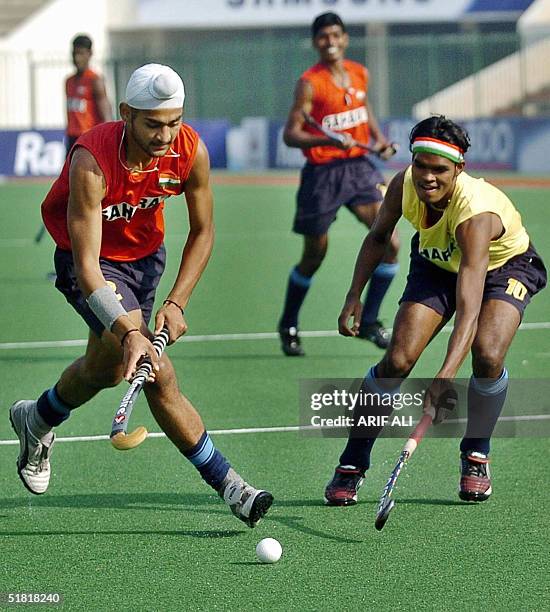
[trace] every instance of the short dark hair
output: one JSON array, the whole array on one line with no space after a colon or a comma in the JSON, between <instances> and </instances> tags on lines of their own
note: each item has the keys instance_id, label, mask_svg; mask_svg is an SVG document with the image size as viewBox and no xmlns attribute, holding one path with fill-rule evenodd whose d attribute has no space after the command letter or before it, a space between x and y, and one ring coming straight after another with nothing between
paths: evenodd
<instances>
[{"instance_id":1,"label":"short dark hair","mask_svg":"<svg viewBox=\"0 0 550 612\"><path fill-rule=\"evenodd\" d=\"M323 28L335 25L341 26L343 32L347 32L345 26L340 16L333 12L326 12L316 17L312 24L311 29L312 38L314 39L320 30Z\"/></svg>"},{"instance_id":2,"label":"short dark hair","mask_svg":"<svg viewBox=\"0 0 550 612\"><path fill-rule=\"evenodd\" d=\"M436 138L459 147L464 154L470 148L471 144L469 136L465 129L443 115L435 115L421 121L412 128L409 137L409 148L412 152L412 145L415 139L422 137L427 137Z\"/></svg>"},{"instance_id":3,"label":"short dark hair","mask_svg":"<svg viewBox=\"0 0 550 612\"><path fill-rule=\"evenodd\" d=\"M90 50L92 49L92 41L89 36L82 34L78 34L80 35L75 36L72 41L72 45L73 49L78 47L79 48L84 48Z\"/></svg>"}]
</instances>

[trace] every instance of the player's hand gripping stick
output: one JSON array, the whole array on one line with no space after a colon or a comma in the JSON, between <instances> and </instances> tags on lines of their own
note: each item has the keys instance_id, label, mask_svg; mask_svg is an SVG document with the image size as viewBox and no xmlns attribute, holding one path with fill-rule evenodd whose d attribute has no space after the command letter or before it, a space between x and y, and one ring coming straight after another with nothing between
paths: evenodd
<instances>
[{"instance_id":1,"label":"player's hand gripping stick","mask_svg":"<svg viewBox=\"0 0 550 612\"><path fill-rule=\"evenodd\" d=\"M150 360L146 359L138 368L127 391L121 401L113 419L110 437L112 445L119 450L128 450L136 447L144 441L148 434L147 429L141 425L127 435L127 430L131 414L136 401L145 383L151 375L153 368ZM165 349L169 339L168 329L164 328L155 337L152 343L159 358Z\"/></svg>"},{"instance_id":2,"label":"player's hand gripping stick","mask_svg":"<svg viewBox=\"0 0 550 612\"><path fill-rule=\"evenodd\" d=\"M363 149L377 156L381 159L385 161L389 159L397 153L399 146L397 143L393 143L382 149L377 148L361 142L356 141L355 146ZM314 119L314 118L303 110L302 114L306 122L329 138L337 142L343 143L345 139L343 134L325 127Z\"/></svg>"}]
</instances>

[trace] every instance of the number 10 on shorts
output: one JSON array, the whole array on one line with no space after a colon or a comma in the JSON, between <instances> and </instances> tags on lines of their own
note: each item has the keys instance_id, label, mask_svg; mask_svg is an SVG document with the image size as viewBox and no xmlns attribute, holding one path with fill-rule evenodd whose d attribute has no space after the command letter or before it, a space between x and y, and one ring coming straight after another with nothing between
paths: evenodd
<instances>
[{"instance_id":1,"label":"number 10 on shorts","mask_svg":"<svg viewBox=\"0 0 550 612\"><path fill-rule=\"evenodd\" d=\"M523 301L527 292L527 288L519 281L513 278L508 278L508 284L507 288L505 292L506 294L511 295L518 300Z\"/></svg>"}]
</instances>

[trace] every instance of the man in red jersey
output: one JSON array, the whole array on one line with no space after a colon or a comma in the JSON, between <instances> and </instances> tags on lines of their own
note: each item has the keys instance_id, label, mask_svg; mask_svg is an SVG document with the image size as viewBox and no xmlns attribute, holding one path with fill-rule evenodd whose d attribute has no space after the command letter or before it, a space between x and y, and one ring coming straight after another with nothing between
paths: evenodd
<instances>
[{"instance_id":1,"label":"man in red jersey","mask_svg":"<svg viewBox=\"0 0 550 612\"><path fill-rule=\"evenodd\" d=\"M67 368L53 387L45 391L37 401L21 400L12 405L9 417L21 443L17 471L28 491L37 494L46 492L50 476L49 460L54 440L52 429L69 417L71 411L94 397L101 389L117 385L124 378L130 380L144 355L154 364L153 378L143 388L153 416L177 448L196 466L204 480L218 492L237 517L253 528L274 501L270 493L251 487L238 475L212 443L196 410L179 390L174 368L166 355L157 358L147 325L151 316L155 294L165 264L163 207L166 198L184 193L187 205L190 229L175 282L155 316L155 332L167 327L171 344L188 330L183 312L211 254L214 232L208 151L196 132L182 121L185 85L170 67L151 63L136 70L128 82L125 101L119 106L122 120L98 125L80 137L41 207L45 224L57 245L55 254L56 286L91 328L86 353Z\"/></svg>"},{"instance_id":2,"label":"man in red jersey","mask_svg":"<svg viewBox=\"0 0 550 612\"><path fill-rule=\"evenodd\" d=\"M66 148L68 154L73 145L79 136L94 126L112 120L112 110L106 92L104 79L89 67L92 54L92 40L87 35L77 35L72 42L72 58L76 71L73 75L67 78L65 85L67 108Z\"/></svg>"},{"instance_id":3,"label":"man in red jersey","mask_svg":"<svg viewBox=\"0 0 550 612\"><path fill-rule=\"evenodd\" d=\"M65 138L66 155L68 155L74 144L81 135L93 126L112 120L112 110L106 92L104 80L101 76L89 68L92 52L92 40L87 35L77 35L72 42L72 60L77 72L66 79L65 85L67 112L67 124ZM42 224L35 238L35 243L40 243L45 235L45 226ZM55 281L55 272L49 272L47 276L48 280Z\"/></svg>"},{"instance_id":4,"label":"man in red jersey","mask_svg":"<svg viewBox=\"0 0 550 612\"><path fill-rule=\"evenodd\" d=\"M284 141L288 146L301 148L307 161L302 171L293 230L304 237L303 252L300 261L293 269L289 277L283 313L279 322L279 331L283 352L289 356L300 356L304 354L298 333L298 315L315 273L319 268L326 254L328 245L328 230L341 206L345 205L358 220L370 228L380 207L383 197L384 179L362 148L355 146L357 142L367 144L372 137L379 152L387 151L390 145L382 133L375 118L368 97L368 72L365 67L344 57L350 41L342 20L334 13L324 13L316 18L312 25L313 44L319 55L319 62L304 73L297 84L294 101L284 131ZM359 336L374 342L379 348L386 348L389 342L389 335L378 320L380 305L398 268L397 260L398 240L394 232L384 258L371 278L365 301ZM304 120L308 115L325 128L341 133L341 142L328 137Z\"/></svg>"}]
</instances>

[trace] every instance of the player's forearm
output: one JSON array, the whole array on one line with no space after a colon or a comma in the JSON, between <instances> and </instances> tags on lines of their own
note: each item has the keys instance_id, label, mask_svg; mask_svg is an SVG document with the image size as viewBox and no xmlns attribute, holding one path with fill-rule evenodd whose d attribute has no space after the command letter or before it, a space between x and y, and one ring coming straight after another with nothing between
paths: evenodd
<instances>
[{"instance_id":1,"label":"player's forearm","mask_svg":"<svg viewBox=\"0 0 550 612\"><path fill-rule=\"evenodd\" d=\"M368 115L369 127L371 137L378 143L386 144L387 140L382 131L380 127L377 119L371 105L369 100L367 98L366 105Z\"/></svg>"},{"instance_id":2,"label":"player's forearm","mask_svg":"<svg viewBox=\"0 0 550 612\"><path fill-rule=\"evenodd\" d=\"M87 253L82 253L73 250L75 265L75 271L78 284L90 308L108 331L111 331L121 340L129 329L136 329L136 325L131 320L120 302L121 298L112 287L107 284L99 265L99 258Z\"/></svg>"},{"instance_id":3,"label":"player's forearm","mask_svg":"<svg viewBox=\"0 0 550 612\"><path fill-rule=\"evenodd\" d=\"M287 131L286 129L283 135L283 139L286 145L293 148L297 148L306 149L321 146L333 145L334 143L332 140L325 136L317 136L301 130L297 130Z\"/></svg>"},{"instance_id":4,"label":"player's forearm","mask_svg":"<svg viewBox=\"0 0 550 612\"><path fill-rule=\"evenodd\" d=\"M386 250L389 239L377 235L371 231L366 237L357 257L352 280L348 294L350 296L360 297L364 288L375 269L382 260Z\"/></svg>"},{"instance_id":5,"label":"player's forearm","mask_svg":"<svg viewBox=\"0 0 550 612\"><path fill-rule=\"evenodd\" d=\"M477 331L477 317L473 320L456 322L453 331L449 340L446 356L443 364L436 377L451 379L455 377L458 371L468 354L470 350Z\"/></svg>"},{"instance_id":6,"label":"player's forearm","mask_svg":"<svg viewBox=\"0 0 550 612\"><path fill-rule=\"evenodd\" d=\"M209 260L212 251L214 238L214 227L211 225L195 232L190 232L182 254L182 259L176 280L172 289L168 294L167 298L177 303L182 308L186 308L194 288L198 282Z\"/></svg>"},{"instance_id":7,"label":"player's forearm","mask_svg":"<svg viewBox=\"0 0 550 612\"><path fill-rule=\"evenodd\" d=\"M100 116L103 122L107 122L112 121L112 117L113 117L111 105L107 99L105 99L98 103L98 108Z\"/></svg>"},{"instance_id":8,"label":"player's forearm","mask_svg":"<svg viewBox=\"0 0 550 612\"><path fill-rule=\"evenodd\" d=\"M94 212L84 211L74 208L69 208L68 221L68 230L71 242L75 271L77 282L86 299L92 292L106 284L99 263L101 243L101 217Z\"/></svg>"},{"instance_id":9,"label":"player's forearm","mask_svg":"<svg viewBox=\"0 0 550 612\"><path fill-rule=\"evenodd\" d=\"M106 282L98 263L96 264L90 264L79 261L75 257L75 271L78 285L85 298L87 297L96 290L106 285Z\"/></svg>"},{"instance_id":10,"label":"player's forearm","mask_svg":"<svg viewBox=\"0 0 550 612\"><path fill-rule=\"evenodd\" d=\"M378 143L380 142L384 144L387 140L382 131L379 127L377 123L369 123L369 127L372 138Z\"/></svg>"},{"instance_id":11,"label":"player's forearm","mask_svg":"<svg viewBox=\"0 0 550 612\"><path fill-rule=\"evenodd\" d=\"M475 271L471 273L464 273L460 275L457 284L457 307L453 331L449 340L446 356L438 376L445 378L454 378L470 350L476 335L479 315L483 292L483 277Z\"/></svg>"}]
</instances>

